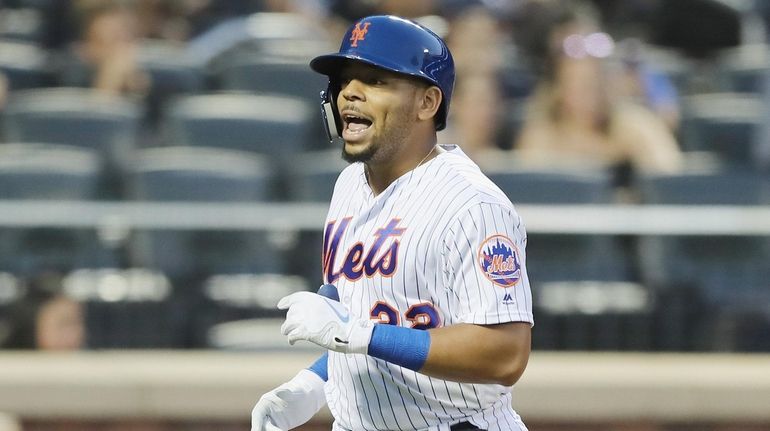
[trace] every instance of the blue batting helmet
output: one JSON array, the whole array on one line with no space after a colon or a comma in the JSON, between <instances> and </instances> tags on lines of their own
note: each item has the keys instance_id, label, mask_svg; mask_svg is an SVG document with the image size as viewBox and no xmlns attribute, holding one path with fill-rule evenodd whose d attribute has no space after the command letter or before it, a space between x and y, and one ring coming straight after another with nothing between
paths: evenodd
<instances>
[{"instance_id":1,"label":"blue batting helmet","mask_svg":"<svg viewBox=\"0 0 770 431\"><path fill-rule=\"evenodd\" d=\"M415 77L438 87L442 93L442 101L436 116L435 124L436 130L444 129L455 78L454 62L451 53L443 40L433 32L425 27L412 21L394 16L371 16L361 19L349 28L344 37L338 53L318 56L310 62L310 66L314 71L329 76L329 87L326 92L322 92L323 115L327 120L330 132L340 132L336 109L336 96L340 89L339 84L335 80L343 65L349 61L358 61L394 72ZM330 114L336 120L336 124L330 122Z\"/></svg>"}]
</instances>

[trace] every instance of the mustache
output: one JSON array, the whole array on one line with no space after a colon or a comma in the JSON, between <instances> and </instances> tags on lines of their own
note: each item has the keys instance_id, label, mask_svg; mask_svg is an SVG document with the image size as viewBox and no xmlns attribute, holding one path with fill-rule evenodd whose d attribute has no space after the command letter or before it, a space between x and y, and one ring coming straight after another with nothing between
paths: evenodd
<instances>
[{"instance_id":1,"label":"mustache","mask_svg":"<svg viewBox=\"0 0 770 431\"><path fill-rule=\"evenodd\" d=\"M354 112L362 115L366 115L363 111L353 104L347 104L345 105L340 107L339 110L341 112L346 110Z\"/></svg>"}]
</instances>

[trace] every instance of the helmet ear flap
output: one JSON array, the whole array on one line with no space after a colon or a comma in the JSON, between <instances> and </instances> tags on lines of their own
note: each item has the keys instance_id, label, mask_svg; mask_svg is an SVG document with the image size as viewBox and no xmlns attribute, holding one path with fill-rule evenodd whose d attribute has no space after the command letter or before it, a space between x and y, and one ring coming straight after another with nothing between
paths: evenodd
<instances>
[{"instance_id":1,"label":"helmet ear flap","mask_svg":"<svg viewBox=\"0 0 770 431\"><path fill-rule=\"evenodd\" d=\"M320 92L321 106L321 113L326 133L330 143L332 144L341 137L342 129L342 124L336 104L336 95L331 82L326 90Z\"/></svg>"}]
</instances>

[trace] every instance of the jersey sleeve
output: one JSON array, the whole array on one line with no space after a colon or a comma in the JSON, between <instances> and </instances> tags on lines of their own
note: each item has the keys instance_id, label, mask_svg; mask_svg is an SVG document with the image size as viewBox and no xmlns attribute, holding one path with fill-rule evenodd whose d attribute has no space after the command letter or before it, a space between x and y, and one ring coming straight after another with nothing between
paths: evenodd
<instances>
[{"instance_id":1,"label":"jersey sleeve","mask_svg":"<svg viewBox=\"0 0 770 431\"><path fill-rule=\"evenodd\" d=\"M511 322L527 322L534 324L531 292L526 269L526 233L521 219L512 207L495 203L480 203L472 206L460 214L444 233L442 244L441 259L444 287L451 291L450 297L454 300L455 319L462 322L477 324L493 324Z\"/></svg>"}]
</instances>

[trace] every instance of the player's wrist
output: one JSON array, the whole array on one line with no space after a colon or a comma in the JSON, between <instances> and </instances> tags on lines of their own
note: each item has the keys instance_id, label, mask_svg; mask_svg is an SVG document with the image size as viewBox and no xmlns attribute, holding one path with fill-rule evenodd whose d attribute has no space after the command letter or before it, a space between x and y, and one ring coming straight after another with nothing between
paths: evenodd
<instances>
[{"instance_id":1,"label":"player's wrist","mask_svg":"<svg viewBox=\"0 0 770 431\"><path fill-rule=\"evenodd\" d=\"M310 366L306 369L316 374L320 379L324 381L328 381L328 352L329 351L325 352Z\"/></svg>"},{"instance_id":2,"label":"player's wrist","mask_svg":"<svg viewBox=\"0 0 770 431\"><path fill-rule=\"evenodd\" d=\"M348 336L347 344L344 349L345 353L362 354L367 354L374 329L376 325L370 320L359 319L351 321Z\"/></svg>"},{"instance_id":3,"label":"player's wrist","mask_svg":"<svg viewBox=\"0 0 770 431\"><path fill-rule=\"evenodd\" d=\"M369 355L418 372L426 362L431 342L430 335L428 331L402 327L393 325L378 324L373 326L371 338L368 348Z\"/></svg>"},{"instance_id":4,"label":"player's wrist","mask_svg":"<svg viewBox=\"0 0 770 431\"><path fill-rule=\"evenodd\" d=\"M312 395L312 398L325 398L324 389L325 381L316 373L308 369L301 369L289 383L296 389L299 389L308 394Z\"/></svg>"}]
</instances>

